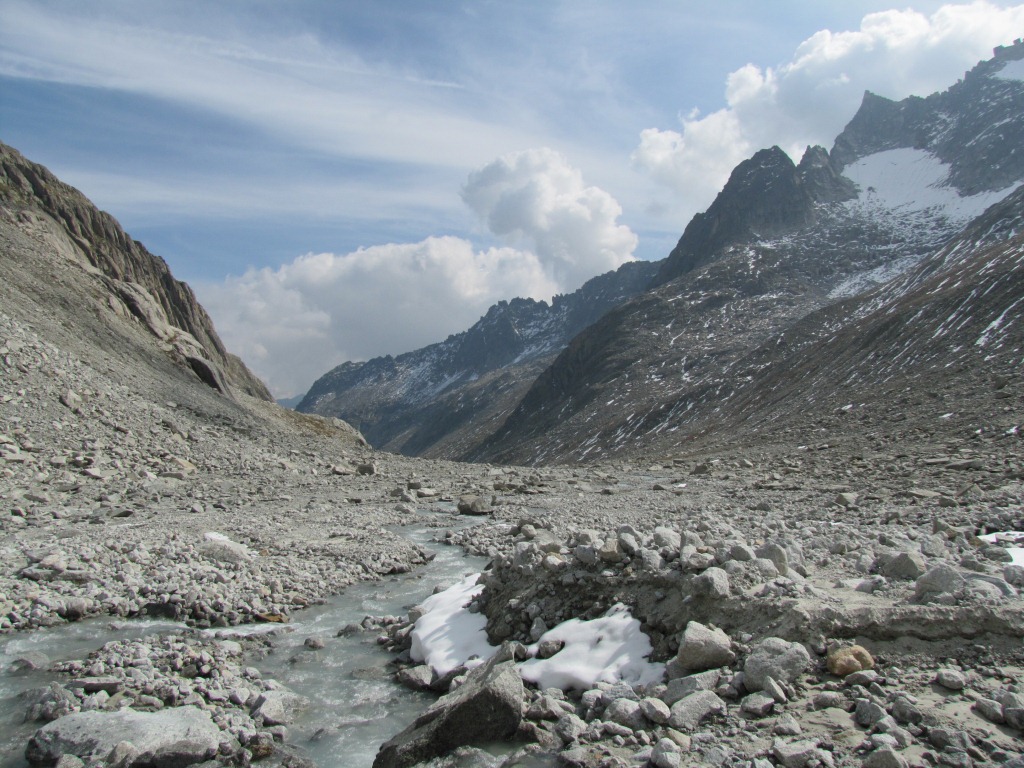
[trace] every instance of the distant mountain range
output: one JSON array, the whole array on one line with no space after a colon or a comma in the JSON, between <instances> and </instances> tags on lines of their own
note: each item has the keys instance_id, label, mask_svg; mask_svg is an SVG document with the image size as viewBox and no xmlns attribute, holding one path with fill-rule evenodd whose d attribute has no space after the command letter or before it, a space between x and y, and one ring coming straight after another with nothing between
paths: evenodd
<instances>
[{"instance_id":1,"label":"distant mountain range","mask_svg":"<svg viewBox=\"0 0 1024 768\"><path fill-rule=\"evenodd\" d=\"M903 382L924 381L941 390L947 381L980 376L1002 380L1017 348L1024 302L1019 229L1024 162L1024 44L1001 48L944 92L895 102L867 92L857 113L829 150L811 146L798 164L774 146L739 164L712 205L689 223L675 249L660 263L632 263L548 304L519 299L496 305L467 332L409 354L341 365L319 379L297 408L351 421L375 446L414 455L526 463L572 462L659 448L678 450L720 428L790 429L832 406L836 392L867 402ZM971 307L971 319L939 330L936 312L954 302ZM985 282L998 273L1003 283Z\"/></svg>"}]
</instances>

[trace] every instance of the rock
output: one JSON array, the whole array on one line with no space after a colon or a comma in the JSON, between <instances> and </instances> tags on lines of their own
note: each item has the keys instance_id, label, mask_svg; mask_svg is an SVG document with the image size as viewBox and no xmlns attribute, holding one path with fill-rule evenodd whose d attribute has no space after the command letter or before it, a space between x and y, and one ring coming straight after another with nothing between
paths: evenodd
<instances>
[{"instance_id":1,"label":"rock","mask_svg":"<svg viewBox=\"0 0 1024 768\"><path fill-rule=\"evenodd\" d=\"M708 671L669 680L665 692L661 697L667 704L671 705L694 692L704 690L712 690L717 687L721 678L721 673L715 670Z\"/></svg>"},{"instance_id":2,"label":"rock","mask_svg":"<svg viewBox=\"0 0 1024 768\"><path fill-rule=\"evenodd\" d=\"M907 768L908 764L907 760L900 755L891 747L885 747L873 751L866 757L862 763L863 768Z\"/></svg>"},{"instance_id":3,"label":"rock","mask_svg":"<svg viewBox=\"0 0 1024 768\"><path fill-rule=\"evenodd\" d=\"M901 552L886 562L881 569L882 574L889 578L898 579L916 579L925 572L926 564L923 557L918 551Z\"/></svg>"},{"instance_id":4,"label":"rock","mask_svg":"<svg viewBox=\"0 0 1024 768\"><path fill-rule=\"evenodd\" d=\"M929 602L939 595L955 592L964 586L965 580L958 570L950 565L940 564L928 570L916 580L914 598L916 602L922 603Z\"/></svg>"},{"instance_id":5,"label":"rock","mask_svg":"<svg viewBox=\"0 0 1024 768\"><path fill-rule=\"evenodd\" d=\"M775 701L771 696L758 692L750 694L743 698L740 705L742 712L757 717L764 717L772 712L775 706Z\"/></svg>"},{"instance_id":6,"label":"rock","mask_svg":"<svg viewBox=\"0 0 1024 768\"><path fill-rule=\"evenodd\" d=\"M883 707L869 699L862 698L857 700L854 712L854 719L858 725L868 728L885 718L888 715Z\"/></svg>"},{"instance_id":7,"label":"rock","mask_svg":"<svg viewBox=\"0 0 1024 768\"><path fill-rule=\"evenodd\" d=\"M692 579L690 587L693 595L710 599L722 599L728 597L730 593L729 577L726 571L717 567L710 567Z\"/></svg>"},{"instance_id":8,"label":"rock","mask_svg":"<svg viewBox=\"0 0 1024 768\"><path fill-rule=\"evenodd\" d=\"M373 763L374 768L404 768L441 756L460 746L481 742L503 741L515 735L522 720L523 683L516 666L507 653L499 651L490 661L470 671L465 682L452 692L443 696L418 717L409 727L382 745Z\"/></svg>"},{"instance_id":9,"label":"rock","mask_svg":"<svg viewBox=\"0 0 1024 768\"><path fill-rule=\"evenodd\" d=\"M671 706L669 724L673 728L684 731L690 731L695 730L701 721L714 714L724 714L727 710L726 704L718 695L711 691L698 691L681 699Z\"/></svg>"},{"instance_id":10,"label":"rock","mask_svg":"<svg viewBox=\"0 0 1024 768\"><path fill-rule=\"evenodd\" d=\"M780 544L773 542L769 543L755 550L758 557L769 560L774 564L779 574L785 577L789 572L789 559L787 551Z\"/></svg>"},{"instance_id":11,"label":"rock","mask_svg":"<svg viewBox=\"0 0 1024 768\"><path fill-rule=\"evenodd\" d=\"M835 504L845 509L851 509L856 506L859 496L857 493L851 492L840 492L835 499Z\"/></svg>"},{"instance_id":12,"label":"rock","mask_svg":"<svg viewBox=\"0 0 1024 768\"><path fill-rule=\"evenodd\" d=\"M571 743L576 741L587 729L587 723L581 718L573 713L564 713L556 722L554 728L555 734L564 742Z\"/></svg>"},{"instance_id":13,"label":"rock","mask_svg":"<svg viewBox=\"0 0 1024 768\"><path fill-rule=\"evenodd\" d=\"M805 740L787 743L777 739L773 744L772 753L778 763L787 768L806 768L812 764L834 765L830 754L818 748L816 741Z\"/></svg>"},{"instance_id":14,"label":"rock","mask_svg":"<svg viewBox=\"0 0 1024 768\"><path fill-rule=\"evenodd\" d=\"M159 758L158 765L187 766L209 759L217 754L222 733L208 714L193 706L183 706L150 713L129 710L77 712L58 719L37 730L28 743L25 757L33 764L53 764L64 754L73 755L87 762L105 759L119 743L128 742L139 754L135 762L152 765Z\"/></svg>"},{"instance_id":15,"label":"rock","mask_svg":"<svg viewBox=\"0 0 1024 768\"><path fill-rule=\"evenodd\" d=\"M487 515L490 511L490 504L487 499L478 495L464 495L459 498L457 505L457 509L459 513L465 515L478 516Z\"/></svg>"},{"instance_id":16,"label":"rock","mask_svg":"<svg viewBox=\"0 0 1024 768\"><path fill-rule=\"evenodd\" d=\"M874 660L870 653L860 645L835 648L829 651L826 660L827 669L832 674L839 677L845 677L850 674L874 668Z\"/></svg>"},{"instance_id":17,"label":"rock","mask_svg":"<svg viewBox=\"0 0 1024 768\"><path fill-rule=\"evenodd\" d=\"M660 699L649 697L641 700L640 705L641 712L650 722L660 725L668 722L671 714L670 706Z\"/></svg>"},{"instance_id":18,"label":"rock","mask_svg":"<svg viewBox=\"0 0 1024 768\"><path fill-rule=\"evenodd\" d=\"M619 698L612 701L606 708L603 716L604 720L618 723L634 731L643 729L645 720L639 701L623 698Z\"/></svg>"},{"instance_id":19,"label":"rock","mask_svg":"<svg viewBox=\"0 0 1024 768\"><path fill-rule=\"evenodd\" d=\"M298 712L310 706L311 702L304 697L290 691L280 689L267 691L259 695L254 704L251 713L254 718L262 718L264 725L286 725L292 722Z\"/></svg>"},{"instance_id":20,"label":"rock","mask_svg":"<svg viewBox=\"0 0 1024 768\"><path fill-rule=\"evenodd\" d=\"M729 665L736 659L735 653L731 649L731 640L725 632L717 628L713 629L694 621L689 621L681 637L676 657L669 665L668 674L670 678L679 677L686 672L697 672Z\"/></svg>"},{"instance_id":21,"label":"rock","mask_svg":"<svg viewBox=\"0 0 1024 768\"><path fill-rule=\"evenodd\" d=\"M420 665L412 667L404 668L399 671L396 676L396 680L405 687L414 690L426 690L430 689L433 679L433 672L428 665Z\"/></svg>"},{"instance_id":22,"label":"rock","mask_svg":"<svg viewBox=\"0 0 1024 768\"><path fill-rule=\"evenodd\" d=\"M947 668L942 668L937 671L935 681L941 686L950 690L959 691L963 689L966 684L966 680L963 674L958 670Z\"/></svg>"},{"instance_id":23,"label":"rock","mask_svg":"<svg viewBox=\"0 0 1024 768\"><path fill-rule=\"evenodd\" d=\"M744 685L749 692L763 691L766 677L770 677L781 683L792 682L807 669L810 663L810 655L800 643L791 643L780 638L770 637L757 644L744 662Z\"/></svg>"},{"instance_id":24,"label":"rock","mask_svg":"<svg viewBox=\"0 0 1024 768\"><path fill-rule=\"evenodd\" d=\"M212 560L229 563L237 563L246 562L252 559L252 555L247 546L230 540L224 535L214 532L209 532L204 535L204 540L198 549L203 555Z\"/></svg>"},{"instance_id":25,"label":"rock","mask_svg":"<svg viewBox=\"0 0 1024 768\"><path fill-rule=\"evenodd\" d=\"M660 738L652 750L650 760L651 765L657 768L679 768L682 763L682 757L679 745L669 738Z\"/></svg>"}]
</instances>

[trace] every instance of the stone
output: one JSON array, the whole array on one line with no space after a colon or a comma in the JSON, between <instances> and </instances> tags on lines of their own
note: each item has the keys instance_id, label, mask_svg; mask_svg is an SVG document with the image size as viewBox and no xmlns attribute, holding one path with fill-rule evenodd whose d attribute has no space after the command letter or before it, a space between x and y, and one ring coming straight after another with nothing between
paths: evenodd
<instances>
[{"instance_id":1,"label":"stone","mask_svg":"<svg viewBox=\"0 0 1024 768\"><path fill-rule=\"evenodd\" d=\"M837 677L845 677L850 674L874 668L874 659L866 649L859 645L835 648L829 651L826 660L826 665L829 672Z\"/></svg>"},{"instance_id":2,"label":"stone","mask_svg":"<svg viewBox=\"0 0 1024 768\"><path fill-rule=\"evenodd\" d=\"M777 637L769 637L757 644L744 662L744 685L748 691L755 692L763 690L766 678L770 677L781 683L791 683L806 670L810 663L810 656L804 646L798 643L792 643Z\"/></svg>"},{"instance_id":3,"label":"stone","mask_svg":"<svg viewBox=\"0 0 1024 768\"><path fill-rule=\"evenodd\" d=\"M463 515L478 516L487 515L490 511L490 504L485 498L478 495L464 495L459 498L457 505L458 512Z\"/></svg>"},{"instance_id":4,"label":"stone","mask_svg":"<svg viewBox=\"0 0 1024 768\"><path fill-rule=\"evenodd\" d=\"M786 768L806 768L813 764L825 764L830 766L834 763L830 754L818 748L817 742L810 740L804 740L793 742L785 742L777 739L772 745L772 753L778 763Z\"/></svg>"},{"instance_id":5,"label":"stone","mask_svg":"<svg viewBox=\"0 0 1024 768\"><path fill-rule=\"evenodd\" d=\"M232 541L221 534L213 532L209 532L204 535L204 540L199 547L200 553L212 560L228 563L238 563L250 561L253 556L246 545Z\"/></svg>"},{"instance_id":6,"label":"stone","mask_svg":"<svg viewBox=\"0 0 1024 768\"><path fill-rule=\"evenodd\" d=\"M679 745L671 739L667 738L660 738L651 751L650 764L656 768L679 768L682 763L682 757Z\"/></svg>"},{"instance_id":7,"label":"stone","mask_svg":"<svg viewBox=\"0 0 1024 768\"><path fill-rule=\"evenodd\" d=\"M624 698L614 699L606 708L603 717L606 720L618 723L634 731L643 729L645 720L639 701Z\"/></svg>"},{"instance_id":8,"label":"stone","mask_svg":"<svg viewBox=\"0 0 1024 768\"><path fill-rule=\"evenodd\" d=\"M522 721L523 683L514 661L510 660L510 653L502 649L488 662L470 671L464 683L434 703L403 731L382 745L373 762L374 768L406 768L446 754L459 746L477 743L505 741L515 735Z\"/></svg>"},{"instance_id":9,"label":"stone","mask_svg":"<svg viewBox=\"0 0 1024 768\"><path fill-rule=\"evenodd\" d=\"M681 637L676 658L669 664L668 677L679 677L683 674L708 670L732 664L737 657L731 648L731 640L725 632L718 628L712 629L698 622L689 621Z\"/></svg>"},{"instance_id":10,"label":"stone","mask_svg":"<svg viewBox=\"0 0 1024 768\"><path fill-rule=\"evenodd\" d=\"M770 542L755 550L758 557L769 560L774 564L779 574L783 576L787 576L789 572L789 559L787 551L782 546L775 542Z\"/></svg>"},{"instance_id":11,"label":"stone","mask_svg":"<svg viewBox=\"0 0 1024 768\"><path fill-rule=\"evenodd\" d=\"M799 723L794 716L788 713L783 713L778 719L772 729L772 733L782 736L796 736L802 734L802 729Z\"/></svg>"},{"instance_id":12,"label":"stone","mask_svg":"<svg viewBox=\"0 0 1024 768\"><path fill-rule=\"evenodd\" d=\"M668 723L671 713L669 705L660 699L651 697L647 697L640 701L640 709L646 719L652 723L660 725Z\"/></svg>"},{"instance_id":13,"label":"stone","mask_svg":"<svg viewBox=\"0 0 1024 768\"><path fill-rule=\"evenodd\" d=\"M678 678L670 679L667 684L665 693L660 697L670 706L679 700L697 691L706 690L714 690L718 685L722 674L716 670L710 670L705 672L690 675Z\"/></svg>"},{"instance_id":14,"label":"stone","mask_svg":"<svg viewBox=\"0 0 1024 768\"><path fill-rule=\"evenodd\" d=\"M726 704L718 695L711 691L698 691L681 699L671 706L669 725L673 728L684 731L690 731L695 730L701 721L710 716L717 714L724 714L727 710Z\"/></svg>"},{"instance_id":15,"label":"stone","mask_svg":"<svg viewBox=\"0 0 1024 768\"><path fill-rule=\"evenodd\" d=\"M940 564L930 569L916 579L914 598L916 602L922 603L931 601L937 596L949 593L955 592L964 586L965 580L958 570L952 566L945 564Z\"/></svg>"},{"instance_id":16,"label":"stone","mask_svg":"<svg viewBox=\"0 0 1024 768\"><path fill-rule=\"evenodd\" d=\"M907 768L909 764L905 758L898 754L894 748L890 747L884 747L875 750L869 753L862 763L863 768Z\"/></svg>"},{"instance_id":17,"label":"stone","mask_svg":"<svg viewBox=\"0 0 1024 768\"><path fill-rule=\"evenodd\" d=\"M937 671L935 682L945 688L954 691L961 691L966 685L966 680L963 674L958 670L947 668L942 668Z\"/></svg>"},{"instance_id":18,"label":"stone","mask_svg":"<svg viewBox=\"0 0 1024 768\"><path fill-rule=\"evenodd\" d=\"M868 728L880 721L888 715L883 707L869 699L861 698L856 701L856 707L854 711L854 719L857 724L863 727Z\"/></svg>"},{"instance_id":19,"label":"stone","mask_svg":"<svg viewBox=\"0 0 1024 768\"><path fill-rule=\"evenodd\" d=\"M728 597L730 593L729 577L726 571L717 567L709 567L692 579L690 586L693 595L709 599L722 599Z\"/></svg>"},{"instance_id":20,"label":"stone","mask_svg":"<svg viewBox=\"0 0 1024 768\"><path fill-rule=\"evenodd\" d=\"M564 742L570 743L576 741L587 730L587 723L577 715L573 713L564 713L555 723L554 730L555 734Z\"/></svg>"},{"instance_id":21,"label":"stone","mask_svg":"<svg viewBox=\"0 0 1024 768\"><path fill-rule=\"evenodd\" d=\"M775 700L771 697L760 692L748 694L741 702L740 705L741 711L754 717L765 717L773 711L775 706Z\"/></svg>"},{"instance_id":22,"label":"stone","mask_svg":"<svg viewBox=\"0 0 1024 768\"><path fill-rule=\"evenodd\" d=\"M72 755L88 762L104 760L119 743L128 742L138 753L137 761L144 764L153 762L158 754L162 764L180 766L192 765L211 758L217 754L221 733L208 714L193 706L183 706L150 713L122 709L115 711L88 711L69 714L38 729L29 741L26 750L26 757L32 764L54 764L63 754Z\"/></svg>"},{"instance_id":23,"label":"stone","mask_svg":"<svg viewBox=\"0 0 1024 768\"><path fill-rule=\"evenodd\" d=\"M882 574L888 578L909 580L918 578L926 571L926 564L924 558L919 552L911 551L905 551L898 554L886 562L881 569Z\"/></svg>"},{"instance_id":24,"label":"stone","mask_svg":"<svg viewBox=\"0 0 1024 768\"><path fill-rule=\"evenodd\" d=\"M311 702L304 697L290 691L280 689L262 692L257 698L253 706L251 713L254 718L260 717L265 725L286 725L292 722L300 710L310 707Z\"/></svg>"}]
</instances>

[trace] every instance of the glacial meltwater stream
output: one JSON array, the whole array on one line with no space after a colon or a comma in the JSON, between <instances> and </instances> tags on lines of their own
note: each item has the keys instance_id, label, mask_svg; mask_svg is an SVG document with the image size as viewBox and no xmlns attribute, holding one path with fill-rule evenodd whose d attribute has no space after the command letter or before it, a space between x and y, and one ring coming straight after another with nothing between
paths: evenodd
<instances>
[{"instance_id":1,"label":"glacial meltwater stream","mask_svg":"<svg viewBox=\"0 0 1024 768\"><path fill-rule=\"evenodd\" d=\"M436 585L451 585L467 574L484 569L485 559L466 555L461 549L433 542L439 528L425 524L404 528L401 533L435 554L433 561L405 575L386 577L381 581L354 585L322 605L296 612L290 624L276 630L270 655L245 662L311 701L311 705L288 729L288 740L323 768L371 766L380 744L404 728L434 699L429 695L410 691L393 682L388 665L391 655L376 644L376 635L368 631L337 637L338 630L369 615L401 615L430 595ZM25 768L24 747L38 724L24 724L25 705L18 696L22 691L47 685L58 676L45 671L17 672L11 668L16 659L35 653L44 655L51 662L82 658L109 641L184 630L181 624L152 621L115 621L99 618L0 639L0 768ZM211 631L230 636L240 632L266 630L268 624ZM312 650L304 646L305 639L316 636L326 641L322 649Z\"/></svg>"}]
</instances>

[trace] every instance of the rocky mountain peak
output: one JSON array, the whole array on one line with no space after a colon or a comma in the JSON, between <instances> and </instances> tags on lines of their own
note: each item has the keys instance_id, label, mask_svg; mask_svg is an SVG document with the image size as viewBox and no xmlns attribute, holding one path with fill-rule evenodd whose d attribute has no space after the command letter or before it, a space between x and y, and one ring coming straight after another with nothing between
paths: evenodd
<instances>
[{"instance_id":1,"label":"rocky mountain peak","mask_svg":"<svg viewBox=\"0 0 1024 768\"><path fill-rule=\"evenodd\" d=\"M681 239L660 270L654 284L662 284L708 263L716 253L729 245L751 239L776 236L794 228L808 224L813 220L813 199L797 167L785 152L777 146L759 151L736 167L724 188L706 212L696 215L687 226Z\"/></svg>"}]
</instances>

